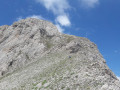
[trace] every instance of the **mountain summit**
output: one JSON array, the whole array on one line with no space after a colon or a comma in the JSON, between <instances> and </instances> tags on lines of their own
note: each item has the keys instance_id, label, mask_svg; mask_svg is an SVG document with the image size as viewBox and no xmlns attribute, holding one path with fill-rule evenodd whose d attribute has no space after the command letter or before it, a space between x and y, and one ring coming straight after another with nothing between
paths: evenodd
<instances>
[{"instance_id":1,"label":"mountain summit","mask_svg":"<svg viewBox=\"0 0 120 90\"><path fill-rule=\"evenodd\" d=\"M120 82L116 77L112 71L108 68L104 59L97 48L97 46L86 38L63 34L58 31L56 27L51 23L47 21L31 18L27 18L27 19L16 22L13 25L9 26L8 25L0 26L0 90L120 90Z\"/></svg>"}]
</instances>

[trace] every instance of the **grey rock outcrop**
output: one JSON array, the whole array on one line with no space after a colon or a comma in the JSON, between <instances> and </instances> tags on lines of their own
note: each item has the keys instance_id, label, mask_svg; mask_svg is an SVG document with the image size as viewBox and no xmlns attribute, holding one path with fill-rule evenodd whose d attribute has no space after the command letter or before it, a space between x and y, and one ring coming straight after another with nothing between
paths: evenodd
<instances>
[{"instance_id":1,"label":"grey rock outcrop","mask_svg":"<svg viewBox=\"0 0 120 90\"><path fill-rule=\"evenodd\" d=\"M55 26L51 23L47 21L31 18L27 18L29 19L21 20L19 21L10 26L6 25L4 26L0 26L0 84L1 90L55 90L120 90L120 82L116 77L112 71L108 68L104 59L100 53L99 52L96 45L87 39L85 38L68 35L60 33Z\"/></svg>"}]
</instances>

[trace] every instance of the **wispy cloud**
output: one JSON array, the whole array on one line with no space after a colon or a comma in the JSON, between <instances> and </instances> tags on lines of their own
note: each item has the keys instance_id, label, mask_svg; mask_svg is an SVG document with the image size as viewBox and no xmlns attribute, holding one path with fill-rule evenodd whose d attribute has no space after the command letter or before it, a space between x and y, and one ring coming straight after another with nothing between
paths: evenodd
<instances>
[{"instance_id":1,"label":"wispy cloud","mask_svg":"<svg viewBox=\"0 0 120 90\"><path fill-rule=\"evenodd\" d=\"M64 32L64 29L58 24L56 24L57 29L58 27L59 32Z\"/></svg>"},{"instance_id":2,"label":"wispy cloud","mask_svg":"<svg viewBox=\"0 0 120 90\"><path fill-rule=\"evenodd\" d=\"M49 11L53 12L53 14L57 17L55 19L56 25L61 32L65 31L62 29L62 26L70 26L71 24L71 22L68 16L66 15L68 15L67 10L70 9L70 4L69 6L68 0L37 0L35 1L41 4Z\"/></svg>"},{"instance_id":3,"label":"wispy cloud","mask_svg":"<svg viewBox=\"0 0 120 90\"><path fill-rule=\"evenodd\" d=\"M18 21L24 18L21 16L20 16L16 18L16 21Z\"/></svg>"},{"instance_id":4,"label":"wispy cloud","mask_svg":"<svg viewBox=\"0 0 120 90\"><path fill-rule=\"evenodd\" d=\"M47 20L40 15L31 15L26 17L18 16L20 17L16 18L16 21L18 21L22 19L29 18L33 18Z\"/></svg>"},{"instance_id":5,"label":"wispy cloud","mask_svg":"<svg viewBox=\"0 0 120 90\"><path fill-rule=\"evenodd\" d=\"M99 5L99 0L80 0L81 5L86 8L94 8L98 3Z\"/></svg>"},{"instance_id":6,"label":"wispy cloud","mask_svg":"<svg viewBox=\"0 0 120 90\"><path fill-rule=\"evenodd\" d=\"M65 14L65 10L69 9L70 7L70 6L67 1L68 0L36 0L37 2L43 4L47 10L51 10L54 14L58 15L61 14Z\"/></svg>"},{"instance_id":7,"label":"wispy cloud","mask_svg":"<svg viewBox=\"0 0 120 90\"><path fill-rule=\"evenodd\" d=\"M120 50L114 50L115 55L116 54L120 54Z\"/></svg>"},{"instance_id":8,"label":"wispy cloud","mask_svg":"<svg viewBox=\"0 0 120 90\"><path fill-rule=\"evenodd\" d=\"M41 19L45 20L45 18L44 18L40 15L32 15L25 18L32 18Z\"/></svg>"},{"instance_id":9,"label":"wispy cloud","mask_svg":"<svg viewBox=\"0 0 120 90\"><path fill-rule=\"evenodd\" d=\"M120 77L118 76L117 77L120 81Z\"/></svg>"},{"instance_id":10,"label":"wispy cloud","mask_svg":"<svg viewBox=\"0 0 120 90\"><path fill-rule=\"evenodd\" d=\"M61 15L56 18L56 22L63 26L70 26L71 24L70 20L69 20L68 16L64 15Z\"/></svg>"}]
</instances>

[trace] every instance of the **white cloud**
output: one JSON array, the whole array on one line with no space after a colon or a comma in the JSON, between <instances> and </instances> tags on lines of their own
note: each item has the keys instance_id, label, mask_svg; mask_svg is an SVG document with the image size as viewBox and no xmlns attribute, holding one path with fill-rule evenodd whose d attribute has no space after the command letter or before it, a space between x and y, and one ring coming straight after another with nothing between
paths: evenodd
<instances>
[{"instance_id":1,"label":"white cloud","mask_svg":"<svg viewBox=\"0 0 120 90\"><path fill-rule=\"evenodd\" d=\"M64 32L64 29L58 24L56 24L56 26L59 31L60 32Z\"/></svg>"},{"instance_id":2,"label":"white cloud","mask_svg":"<svg viewBox=\"0 0 120 90\"><path fill-rule=\"evenodd\" d=\"M69 9L70 7L67 1L68 0L35 0L38 2L44 5L47 10L51 10L54 14L58 15L61 14L65 14L65 10Z\"/></svg>"},{"instance_id":3,"label":"white cloud","mask_svg":"<svg viewBox=\"0 0 120 90\"><path fill-rule=\"evenodd\" d=\"M41 19L45 20L45 18L44 18L40 15L32 15L25 17L19 16L21 17L16 18L16 21L18 21L22 19L31 18Z\"/></svg>"},{"instance_id":4,"label":"white cloud","mask_svg":"<svg viewBox=\"0 0 120 90\"><path fill-rule=\"evenodd\" d=\"M25 18L32 18L41 19L45 20L45 18L44 18L40 15L32 15Z\"/></svg>"},{"instance_id":5,"label":"white cloud","mask_svg":"<svg viewBox=\"0 0 120 90\"><path fill-rule=\"evenodd\" d=\"M99 0L80 0L81 5L86 8L92 8L96 5L99 4Z\"/></svg>"},{"instance_id":6,"label":"white cloud","mask_svg":"<svg viewBox=\"0 0 120 90\"><path fill-rule=\"evenodd\" d=\"M61 27L63 26L70 26L71 24L71 23L67 15L69 14L65 11L69 9L70 9L70 4L69 6L68 0L37 0L35 1L43 5L48 11L52 11L53 13L56 17L55 21L56 23L56 25L59 31L62 32L65 30Z\"/></svg>"},{"instance_id":7,"label":"white cloud","mask_svg":"<svg viewBox=\"0 0 120 90\"><path fill-rule=\"evenodd\" d=\"M56 22L63 26L70 26L71 24L69 18L65 15L61 15L56 18Z\"/></svg>"},{"instance_id":8,"label":"white cloud","mask_svg":"<svg viewBox=\"0 0 120 90\"><path fill-rule=\"evenodd\" d=\"M21 16L17 18L16 17L16 21L18 21L24 18Z\"/></svg>"},{"instance_id":9,"label":"white cloud","mask_svg":"<svg viewBox=\"0 0 120 90\"><path fill-rule=\"evenodd\" d=\"M120 81L120 77L117 76L117 77Z\"/></svg>"}]
</instances>

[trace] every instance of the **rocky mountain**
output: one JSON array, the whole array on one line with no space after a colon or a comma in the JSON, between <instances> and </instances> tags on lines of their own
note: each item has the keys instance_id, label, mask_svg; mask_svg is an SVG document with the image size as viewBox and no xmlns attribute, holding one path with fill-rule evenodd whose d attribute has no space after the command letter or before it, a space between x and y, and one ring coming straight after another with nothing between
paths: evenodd
<instances>
[{"instance_id":1,"label":"rocky mountain","mask_svg":"<svg viewBox=\"0 0 120 90\"><path fill-rule=\"evenodd\" d=\"M47 21L31 18L27 18L27 19L16 22L13 25L9 26L8 25L0 26L0 90L120 90L120 82L116 77L112 71L108 68L104 59L97 48L97 46L86 38L74 36L72 35L68 35L58 32L57 28L51 23Z\"/></svg>"}]
</instances>

